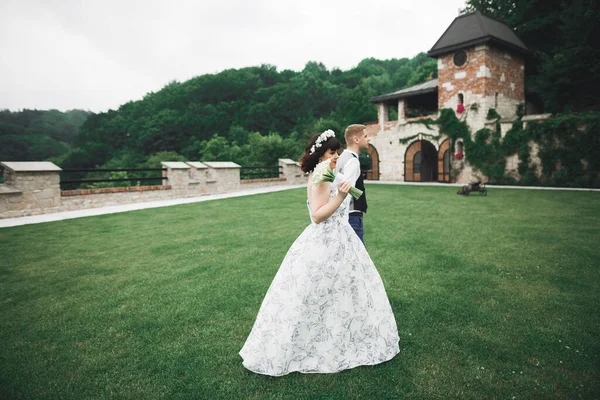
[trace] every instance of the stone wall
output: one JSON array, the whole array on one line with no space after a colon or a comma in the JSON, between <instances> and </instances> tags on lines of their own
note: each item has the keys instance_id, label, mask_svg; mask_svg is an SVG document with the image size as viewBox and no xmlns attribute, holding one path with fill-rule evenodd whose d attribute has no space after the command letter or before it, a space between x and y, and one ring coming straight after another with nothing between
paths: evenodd
<instances>
[{"instance_id":1,"label":"stone wall","mask_svg":"<svg viewBox=\"0 0 600 400\"><path fill-rule=\"evenodd\" d=\"M299 163L290 159L279 159L279 165L281 173L279 178L252 179L242 180L240 188L244 190L267 187L280 186L283 184L292 185L306 185L308 178L308 174L306 174L301 171Z\"/></svg>"},{"instance_id":2,"label":"stone wall","mask_svg":"<svg viewBox=\"0 0 600 400\"><path fill-rule=\"evenodd\" d=\"M412 143L420 138L431 142L437 150L447 137L443 136L436 140L429 136L439 136L438 125L431 125L431 130L424 125L415 121L417 118L405 122L389 121L384 130L380 130L380 124L367 124L367 131L371 138L370 143L379 153L380 180L387 181L404 181L404 170L405 155L408 148ZM468 183L475 180L487 180L479 171L474 171L468 162L468 153L464 151L466 161L452 159L452 181L456 183ZM505 169L508 175L520 180L518 172L519 157L515 154L507 157ZM530 141L530 154L531 160L530 165L535 167L539 178L541 174L541 162L537 156L538 148L536 143ZM513 119L500 119L501 136L504 137L513 124ZM525 126L529 122L543 120L549 118L550 114L524 116L522 120ZM469 122L469 115L474 119L479 118L476 111L472 110L462 116L463 121L466 117L472 136L477 131ZM480 128L496 129L496 121L491 121L486 118L480 118ZM420 134L405 145L400 143L400 139L411 137ZM432 119L438 118L434 115Z\"/></svg>"},{"instance_id":3,"label":"stone wall","mask_svg":"<svg viewBox=\"0 0 600 400\"><path fill-rule=\"evenodd\" d=\"M61 191L59 174L62 169L49 162L3 162L5 183L0 185L0 219L42 214L132 203L191 197L273 186L305 184L307 179L301 171L298 163L288 159L283 159L278 162L282 167L282 175L278 178L240 181L240 166L231 162L163 162L165 180L163 185L69 190Z\"/></svg>"},{"instance_id":4,"label":"stone wall","mask_svg":"<svg viewBox=\"0 0 600 400\"><path fill-rule=\"evenodd\" d=\"M261 188L270 187L280 186L286 183L286 178L265 178L263 179L254 179L242 180L240 183L240 189L245 190Z\"/></svg>"},{"instance_id":5,"label":"stone wall","mask_svg":"<svg viewBox=\"0 0 600 400\"><path fill-rule=\"evenodd\" d=\"M62 205L52 210L45 209L42 213L78 210L88 208L92 208L150 201L168 200L174 198L175 191L173 191L171 186L167 185L163 186L146 186L119 188L86 189L82 190L63 191L61 199ZM74 194L70 193L77 192Z\"/></svg>"},{"instance_id":6,"label":"stone wall","mask_svg":"<svg viewBox=\"0 0 600 400\"><path fill-rule=\"evenodd\" d=\"M437 141L424 135L439 136L438 126L432 125L430 130L424 124L413 122L412 123L394 124L392 128L371 135L370 143L377 151L379 156L380 180L389 181L404 181L404 159L406 151L410 144L418 139L418 137L405 144L400 143L400 139L411 137L422 133L421 137L433 143L437 150L443 141L444 137ZM367 132L372 132L374 129L372 125L367 125Z\"/></svg>"}]
</instances>

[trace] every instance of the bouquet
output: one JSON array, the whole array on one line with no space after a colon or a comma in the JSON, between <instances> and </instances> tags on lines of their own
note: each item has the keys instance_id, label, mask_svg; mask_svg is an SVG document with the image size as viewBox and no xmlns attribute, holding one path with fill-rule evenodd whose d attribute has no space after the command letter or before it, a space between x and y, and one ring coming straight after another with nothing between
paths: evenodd
<instances>
[{"instance_id":1,"label":"bouquet","mask_svg":"<svg viewBox=\"0 0 600 400\"><path fill-rule=\"evenodd\" d=\"M318 164L314 169L312 178L314 187L315 186L322 182L330 182L330 188L333 189L343 180L344 180L344 176L340 173L335 174L334 171L336 160L325 160ZM349 193L355 200L359 198L364 192L354 187L350 187Z\"/></svg>"}]
</instances>

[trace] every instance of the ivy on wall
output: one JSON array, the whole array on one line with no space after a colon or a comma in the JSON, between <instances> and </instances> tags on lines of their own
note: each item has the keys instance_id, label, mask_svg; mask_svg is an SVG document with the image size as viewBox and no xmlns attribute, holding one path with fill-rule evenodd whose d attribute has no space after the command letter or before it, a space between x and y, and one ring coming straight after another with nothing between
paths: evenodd
<instances>
[{"instance_id":1,"label":"ivy on wall","mask_svg":"<svg viewBox=\"0 0 600 400\"><path fill-rule=\"evenodd\" d=\"M489 120L500 119L501 117L494 108L490 108L488 111L487 115L487 119Z\"/></svg>"},{"instance_id":2,"label":"ivy on wall","mask_svg":"<svg viewBox=\"0 0 600 400\"><path fill-rule=\"evenodd\" d=\"M427 137L438 142L445 134L451 141L451 152L455 151L454 145L458 140L462 140L469 164L475 169L481 171L492 183L557 186L600 187L600 112L590 112L582 114L563 114L538 122L530 122L525 129L521 120L516 120L503 139L501 133L500 116L492 107L487 114L488 119L496 119L495 129L482 129L476 132L473 139L467 124L459 120L452 109L442 109L437 120L427 119L411 122L424 124L429 130L433 124L439 125L439 136L421 133L400 140L400 144L406 144L418 137ZM519 181L505 173L506 158L517 153L520 161L518 167ZM538 155L542 165L542 173L539 178L536 174L536 167L531 165L530 142L537 143L539 150Z\"/></svg>"},{"instance_id":3,"label":"ivy on wall","mask_svg":"<svg viewBox=\"0 0 600 400\"><path fill-rule=\"evenodd\" d=\"M541 160L543 173L540 179L542 185L564 186L600 187L600 112L588 112L581 114L562 114L538 123L529 123L526 130L528 137L539 145L538 156Z\"/></svg>"},{"instance_id":4,"label":"ivy on wall","mask_svg":"<svg viewBox=\"0 0 600 400\"><path fill-rule=\"evenodd\" d=\"M415 135L414 135L404 138L399 139L399 143L402 144L406 144L417 138L426 138L430 140L430 141L434 141L438 142L442 137L442 135L434 135L421 132L420 132Z\"/></svg>"}]
</instances>

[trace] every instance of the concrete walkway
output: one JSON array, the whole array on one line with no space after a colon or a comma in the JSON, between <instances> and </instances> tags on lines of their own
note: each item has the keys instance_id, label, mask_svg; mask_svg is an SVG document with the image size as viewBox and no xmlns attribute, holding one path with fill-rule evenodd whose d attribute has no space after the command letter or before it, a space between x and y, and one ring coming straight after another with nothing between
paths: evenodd
<instances>
[{"instance_id":1,"label":"concrete walkway","mask_svg":"<svg viewBox=\"0 0 600 400\"><path fill-rule=\"evenodd\" d=\"M174 205L185 204L229 198L246 196L258 194L275 192L304 187L306 185L284 185L286 186L271 187L247 190L231 193L167 200L137 203L94 208L78 210L15 218L0 219L0 228L55 221L131 211L152 208L165 207ZM600 189L576 188L536 187L492 185L486 185L491 189L513 189L546 190L589 191L600 192ZM431 183L411 182L380 181L365 181L369 184L405 185L424 186L457 187L463 186L464 184Z\"/></svg>"},{"instance_id":2,"label":"concrete walkway","mask_svg":"<svg viewBox=\"0 0 600 400\"><path fill-rule=\"evenodd\" d=\"M538 190L552 190L575 191L585 191L600 192L600 189L588 188L579 188L557 187L548 187L526 186L495 185L486 184L485 186L490 189L500 188L503 189L515 189ZM430 186L451 187L461 187L467 184L462 183L448 183L426 182L409 182L387 181L377 181L367 180L366 183L373 184L400 185Z\"/></svg>"},{"instance_id":3,"label":"concrete walkway","mask_svg":"<svg viewBox=\"0 0 600 400\"><path fill-rule=\"evenodd\" d=\"M267 193L275 192L304 187L306 185L287 185L283 186L271 187L246 190L230 193L211 195L156 201L126 204L61 212L16 218L0 219L0 228L55 221L107 214L126 212L137 210L200 202Z\"/></svg>"}]
</instances>

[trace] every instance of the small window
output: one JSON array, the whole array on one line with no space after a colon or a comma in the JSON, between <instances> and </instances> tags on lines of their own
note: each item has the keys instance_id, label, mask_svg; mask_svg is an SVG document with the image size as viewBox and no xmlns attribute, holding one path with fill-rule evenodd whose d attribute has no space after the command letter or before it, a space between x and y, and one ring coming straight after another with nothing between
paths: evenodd
<instances>
[{"instance_id":1,"label":"small window","mask_svg":"<svg viewBox=\"0 0 600 400\"><path fill-rule=\"evenodd\" d=\"M421 173L422 154L419 150L414 156L413 163L413 169L414 173Z\"/></svg>"},{"instance_id":2,"label":"small window","mask_svg":"<svg viewBox=\"0 0 600 400\"><path fill-rule=\"evenodd\" d=\"M463 152L464 146L463 147L463 143L462 141L458 141L457 143L456 150L458 152Z\"/></svg>"},{"instance_id":3,"label":"small window","mask_svg":"<svg viewBox=\"0 0 600 400\"><path fill-rule=\"evenodd\" d=\"M462 50L458 50L454 55L454 56L453 60L455 65L459 67L464 65L466 63L467 59L467 55L466 51Z\"/></svg>"},{"instance_id":4,"label":"small window","mask_svg":"<svg viewBox=\"0 0 600 400\"><path fill-rule=\"evenodd\" d=\"M459 93L458 96L458 102L456 112L459 114L463 113L465 111L464 102L464 97L462 93Z\"/></svg>"}]
</instances>

